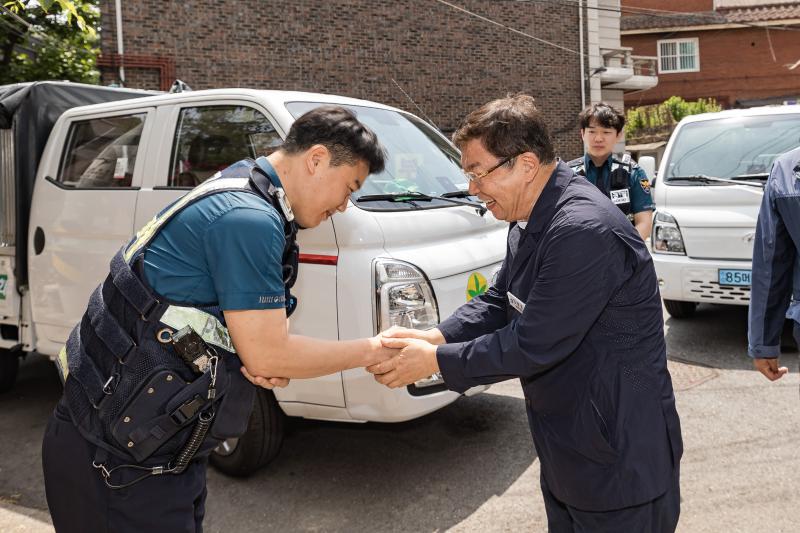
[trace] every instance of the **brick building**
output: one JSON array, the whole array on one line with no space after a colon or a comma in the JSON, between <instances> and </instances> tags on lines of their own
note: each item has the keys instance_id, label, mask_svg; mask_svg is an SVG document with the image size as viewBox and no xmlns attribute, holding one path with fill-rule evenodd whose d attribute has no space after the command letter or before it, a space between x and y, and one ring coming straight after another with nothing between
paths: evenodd
<instances>
[{"instance_id":1,"label":"brick building","mask_svg":"<svg viewBox=\"0 0 800 533\"><path fill-rule=\"evenodd\" d=\"M800 101L800 3L784 0L676 0L666 4L659 0L622 0L621 39L624 46L633 48L633 53L658 57L658 85L650 89L625 94L625 105L630 106L659 103L674 95L690 100L714 97L725 107L747 107L755 105Z\"/></svg>"},{"instance_id":2,"label":"brick building","mask_svg":"<svg viewBox=\"0 0 800 533\"><path fill-rule=\"evenodd\" d=\"M577 6L570 3L458 0L457 6L537 38L526 37L436 0L269 0L234 0L165 2L161 0L126 0L121 3L125 86L164 90L178 77L195 89L234 86L335 93L387 103L427 117L446 132L454 130L465 113L490 99L521 91L533 94L549 123L559 152L569 158L582 151L575 122L581 107L581 81ZM102 83L118 82L120 78L115 0L102 0L101 61ZM542 42L552 42L570 51Z\"/></svg>"}]
</instances>

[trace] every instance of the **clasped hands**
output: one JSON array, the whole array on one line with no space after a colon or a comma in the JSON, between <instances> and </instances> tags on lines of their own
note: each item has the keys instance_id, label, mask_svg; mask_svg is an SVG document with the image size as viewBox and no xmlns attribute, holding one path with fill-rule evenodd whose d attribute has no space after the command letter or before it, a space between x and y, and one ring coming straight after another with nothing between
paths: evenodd
<instances>
[{"instance_id":1,"label":"clasped hands","mask_svg":"<svg viewBox=\"0 0 800 533\"><path fill-rule=\"evenodd\" d=\"M443 343L444 339L438 329L424 331L395 326L369 339L370 349L363 360L366 370L374 375L376 381L391 388L403 387L439 372L435 345ZM268 389L287 386L290 382L289 378L253 376L242 365L241 372L252 384Z\"/></svg>"},{"instance_id":2,"label":"clasped hands","mask_svg":"<svg viewBox=\"0 0 800 533\"><path fill-rule=\"evenodd\" d=\"M391 388L403 387L439 372L439 368L436 353L436 345L445 342L438 329L424 331L394 326L379 335L383 347L395 350L394 354L387 359L367 367L366 370L375 375L376 381Z\"/></svg>"}]
</instances>

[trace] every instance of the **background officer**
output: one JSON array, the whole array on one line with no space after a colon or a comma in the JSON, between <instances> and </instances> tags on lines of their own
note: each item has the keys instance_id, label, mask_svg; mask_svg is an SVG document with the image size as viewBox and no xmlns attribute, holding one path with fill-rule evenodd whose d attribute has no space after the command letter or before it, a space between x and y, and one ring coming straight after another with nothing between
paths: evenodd
<instances>
[{"instance_id":1,"label":"background officer","mask_svg":"<svg viewBox=\"0 0 800 533\"><path fill-rule=\"evenodd\" d=\"M541 465L541 483L550 531L669 532L676 528L680 506L678 477L682 446L680 426L666 360L661 301L654 267L648 250L628 220L597 188L575 174L565 163L556 160L547 128L531 97L522 95L491 102L470 114L454 135L472 192L483 200L496 218L511 222L506 257L493 285L484 293L462 306L436 328L426 331L395 329L384 333L384 345L403 349L397 356L369 368L381 383L395 388L440 371L447 387L460 393L474 386L518 377L521 381L532 436Z\"/></svg>"},{"instance_id":2,"label":"background officer","mask_svg":"<svg viewBox=\"0 0 800 533\"><path fill-rule=\"evenodd\" d=\"M375 135L344 108L325 105L296 119L280 149L264 159L240 161L203 183L154 217L111 262L111 273L91 297L84 317L73 331L58 361L66 382L64 393L48 423L43 444L43 463L47 501L57 532L201 532L204 513L206 457L220 441L245 432L256 389L247 380L268 387L285 385L289 379L319 376L378 362L388 355L378 338L337 342L290 335L286 321L296 302L290 291L296 277L299 251L295 239L298 227L312 228L346 206L350 194L360 188L369 173L382 171L385 155Z\"/></svg>"},{"instance_id":3,"label":"background officer","mask_svg":"<svg viewBox=\"0 0 800 533\"><path fill-rule=\"evenodd\" d=\"M614 146L620 140L625 122L625 116L610 105L603 103L598 103L584 109L579 116L580 133L585 149L585 155L567 163L577 174L585 177L594 184L622 210L632 221L642 238L646 240L650 237L654 204L651 197L649 180L645 172L631 159L629 154L625 154L621 160L612 155Z\"/></svg>"},{"instance_id":4,"label":"background officer","mask_svg":"<svg viewBox=\"0 0 800 533\"><path fill-rule=\"evenodd\" d=\"M788 367L778 367L781 335L786 318L794 319L794 337L800 342L800 264L797 260L800 247L800 204L796 201L800 195L800 147L776 159L765 187L757 224L753 253L751 299L749 309L748 353L754 360L754 367L772 381L779 379L788 372Z\"/></svg>"}]
</instances>

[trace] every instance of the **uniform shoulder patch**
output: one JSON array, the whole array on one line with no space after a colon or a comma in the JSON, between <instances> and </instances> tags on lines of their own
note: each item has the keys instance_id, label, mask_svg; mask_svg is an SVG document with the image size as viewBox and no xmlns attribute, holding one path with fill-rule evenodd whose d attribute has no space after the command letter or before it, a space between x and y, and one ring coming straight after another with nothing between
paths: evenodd
<instances>
[{"instance_id":1,"label":"uniform shoulder patch","mask_svg":"<svg viewBox=\"0 0 800 533\"><path fill-rule=\"evenodd\" d=\"M639 180L639 182L644 192L648 194L650 193L650 184L648 179L644 178Z\"/></svg>"}]
</instances>

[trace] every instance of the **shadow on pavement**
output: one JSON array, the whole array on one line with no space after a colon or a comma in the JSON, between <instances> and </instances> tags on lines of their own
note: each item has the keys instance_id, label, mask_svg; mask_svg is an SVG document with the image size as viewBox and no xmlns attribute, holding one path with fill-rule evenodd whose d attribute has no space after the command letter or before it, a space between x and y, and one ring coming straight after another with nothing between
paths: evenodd
<instances>
[{"instance_id":1,"label":"shadow on pavement","mask_svg":"<svg viewBox=\"0 0 800 533\"><path fill-rule=\"evenodd\" d=\"M283 449L274 462L248 479L232 479L209 469L209 498L207 504L206 531L410 531L446 529L464 520L489 499L504 493L534 462L535 457L522 398L488 393L461 399L441 410L414 421L395 424L347 424L290 419ZM10 392L0 395L0 447L8 453L0 454L0 500L16 509L31 508L37 519L47 518L39 445L49 416L62 391L54 365L45 356L31 355L22 363L16 385ZM526 487L523 499L529 502L539 487Z\"/></svg>"},{"instance_id":2,"label":"shadow on pavement","mask_svg":"<svg viewBox=\"0 0 800 533\"><path fill-rule=\"evenodd\" d=\"M703 365L719 369L754 370L752 360L747 354L748 309L743 306L736 306L701 304L692 318L677 319L665 314L665 335L668 358L678 361ZM782 337L781 365L789 367L791 372L796 372L798 367L797 347L793 338L791 321L787 321Z\"/></svg>"},{"instance_id":3,"label":"shadow on pavement","mask_svg":"<svg viewBox=\"0 0 800 533\"><path fill-rule=\"evenodd\" d=\"M208 531L268 529L278 531L425 531L444 530L464 520L488 500L505 492L533 463L535 456L526 418L524 401L520 398L485 393L460 399L450 406L420 419L404 423L355 425L294 420L280 455L271 465L248 480L233 480L210 470L209 509L205 526ZM524 497L529 502L538 489L538 483L526 489ZM235 509L258 509L252 517L242 517ZM215 489L225 483L224 492Z\"/></svg>"},{"instance_id":4,"label":"shadow on pavement","mask_svg":"<svg viewBox=\"0 0 800 533\"><path fill-rule=\"evenodd\" d=\"M47 421L61 394L62 388L55 365L46 357L38 354L30 354L21 363L15 386L9 391L0 395L0 447L5 452L0 455L0 501L5 500L15 505L47 511L41 465L41 443Z\"/></svg>"}]
</instances>

